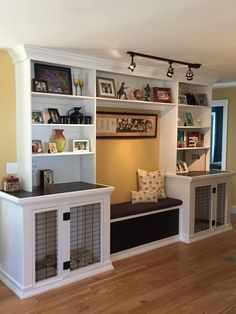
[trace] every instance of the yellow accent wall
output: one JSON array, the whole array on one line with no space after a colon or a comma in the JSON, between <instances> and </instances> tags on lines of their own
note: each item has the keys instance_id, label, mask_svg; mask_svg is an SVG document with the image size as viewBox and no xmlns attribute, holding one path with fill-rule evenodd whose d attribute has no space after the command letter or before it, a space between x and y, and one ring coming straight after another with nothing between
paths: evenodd
<instances>
[{"instance_id":1,"label":"yellow accent wall","mask_svg":"<svg viewBox=\"0 0 236 314\"><path fill-rule=\"evenodd\" d=\"M232 170L236 171L236 87L231 87L233 88L229 88L217 89L213 90L213 100L228 99L228 133L227 131L228 136L227 141L227 165L226 163L227 170ZM232 186L231 201L232 205L236 206L236 176L234 176L232 182Z\"/></svg>"},{"instance_id":2,"label":"yellow accent wall","mask_svg":"<svg viewBox=\"0 0 236 314\"><path fill-rule=\"evenodd\" d=\"M115 190L112 195L111 202L116 203L123 202L131 200L131 190L137 190L137 169L139 168L149 170L153 170L158 169L159 159L159 116L158 117L158 134L157 138L143 139L97 139L96 157L97 159L97 182L100 183L110 185L115 187ZM125 112L140 112L153 113L157 114L159 112L136 110L134 111L125 109ZM105 109L99 108L98 111L117 111L124 112L124 110Z\"/></svg>"},{"instance_id":3,"label":"yellow accent wall","mask_svg":"<svg viewBox=\"0 0 236 314\"><path fill-rule=\"evenodd\" d=\"M6 51L0 50L0 136L1 140L0 151L0 181L2 182L3 177L6 175L6 162L16 162L16 120L15 105L16 101L15 96L15 77L14 66L10 57Z\"/></svg>"}]
</instances>

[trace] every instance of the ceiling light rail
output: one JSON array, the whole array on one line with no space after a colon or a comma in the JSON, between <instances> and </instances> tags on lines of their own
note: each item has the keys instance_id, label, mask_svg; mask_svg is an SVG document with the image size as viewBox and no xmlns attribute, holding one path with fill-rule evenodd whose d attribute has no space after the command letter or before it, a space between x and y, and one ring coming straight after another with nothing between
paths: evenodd
<instances>
[{"instance_id":1,"label":"ceiling light rail","mask_svg":"<svg viewBox=\"0 0 236 314\"><path fill-rule=\"evenodd\" d=\"M167 75L170 79L175 74L175 70L172 65L173 65L173 63L184 65L186 65L188 68L185 76L188 81L193 80L194 74L192 70L193 69L199 69L201 66L201 64L195 63L191 63L177 60L171 59L155 56L145 54L131 51L127 51L127 54L129 54L131 58L131 62L128 68L129 69L133 72L136 67L136 62L135 64L134 58L135 56L152 59L161 61L166 62L169 64L169 65L166 76Z\"/></svg>"}]
</instances>

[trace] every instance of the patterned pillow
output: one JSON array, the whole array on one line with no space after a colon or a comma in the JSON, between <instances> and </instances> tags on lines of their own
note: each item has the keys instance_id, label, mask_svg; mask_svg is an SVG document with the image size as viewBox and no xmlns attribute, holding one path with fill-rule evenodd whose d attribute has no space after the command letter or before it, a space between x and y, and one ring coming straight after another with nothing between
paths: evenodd
<instances>
[{"instance_id":1,"label":"patterned pillow","mask_svg":"<svg viewBox=\"0 0 236 314\"><path fill-rule=\"evenodd\" d=\"M139 203L157 202L158 202L157 196L156 192L150 191L132 191L132 204Z\"/></svg>"},{"instance_id":2,"label":"patterned pillow","mask_svg":"<svg viewBox=\"0 0 236 314\"><path fill-rule=\"evenodd\" d=\"M153 191L157 193L157 197L158 199L162 199L166 198L166 196L164 186L165 170L148 171L140 169L138 169L138 179L139 191Z\"/></svg>"}]
</instances>

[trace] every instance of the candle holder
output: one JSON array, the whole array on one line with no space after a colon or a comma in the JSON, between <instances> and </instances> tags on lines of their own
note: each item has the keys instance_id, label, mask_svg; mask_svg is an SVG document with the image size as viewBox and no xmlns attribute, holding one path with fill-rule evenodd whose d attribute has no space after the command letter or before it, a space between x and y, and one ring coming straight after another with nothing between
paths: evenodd
<instances>
[{"instance_id":1,"label":"candle holder","mask_svg":"<svg viewBox=\"0 0 236 314\"><path fill-rule=\"evenodd\" d=\"M82 97L82 91L84 84L85 81L82 79L77 80L80 82L78 82L80 89L80 93Z\"/></svg>"},{"instance_id":2,"label":"candle holder","mask_svg":"<svg viewBox=\"0 0 236 314\"><path fill-rule=\"evenodd\" d=\"M77 78L73 73L73 83L75 87L75 94L77 97L78 93L77 95L77 90L79 85L79 81L80 81L77 75Z\"/></svg>"}]
</instances>

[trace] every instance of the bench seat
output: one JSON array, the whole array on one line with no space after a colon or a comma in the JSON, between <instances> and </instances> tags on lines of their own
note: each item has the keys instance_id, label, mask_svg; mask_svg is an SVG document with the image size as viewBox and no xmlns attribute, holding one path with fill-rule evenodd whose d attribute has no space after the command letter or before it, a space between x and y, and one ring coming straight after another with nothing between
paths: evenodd
<instances>
[{"instance_id":1,"label":"bench seat","mask_svg":"<svg viewBox=\"0 0 236 314\"><path fill-rule=\"evenodd\" d=\"M144 213L157 210L160 210L173 207L178 207L182 205L182 201L177 199L172 198L168 198L161 200L160 200L156 203L140 203L132 204L131 202L127 202L115 204L111 205L111 220L114 219Z\"/></svg>"}]
</instances>

